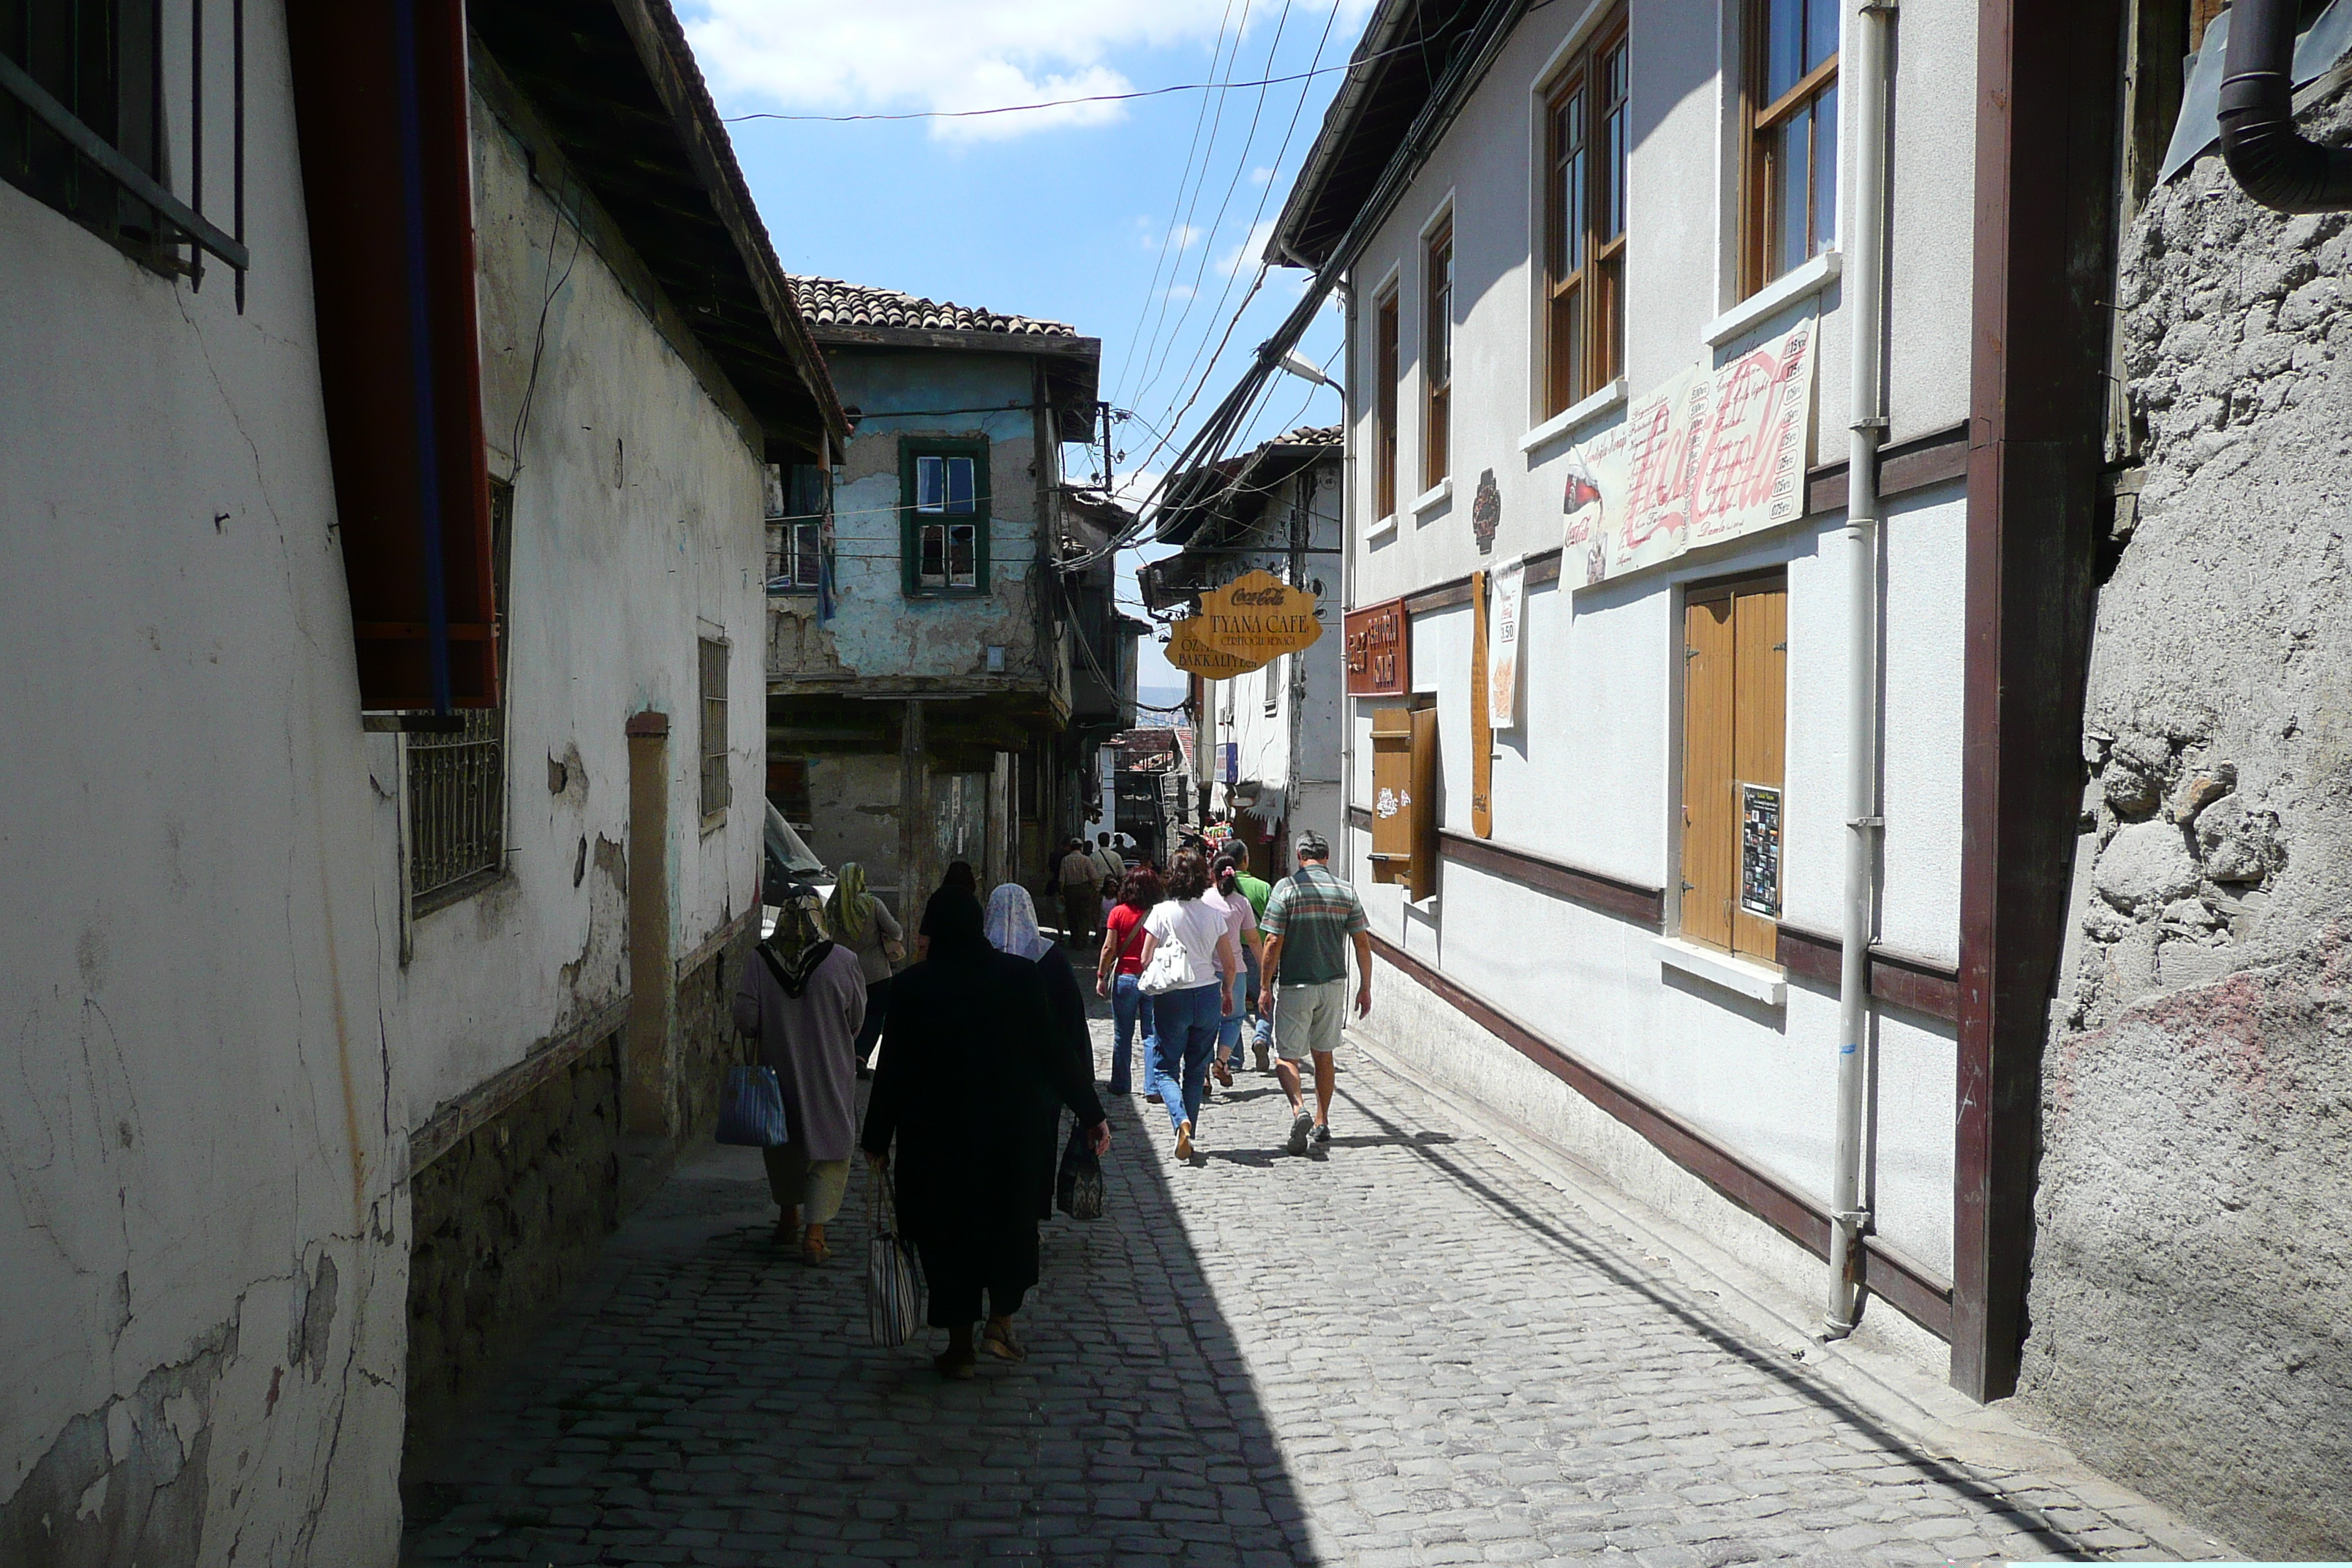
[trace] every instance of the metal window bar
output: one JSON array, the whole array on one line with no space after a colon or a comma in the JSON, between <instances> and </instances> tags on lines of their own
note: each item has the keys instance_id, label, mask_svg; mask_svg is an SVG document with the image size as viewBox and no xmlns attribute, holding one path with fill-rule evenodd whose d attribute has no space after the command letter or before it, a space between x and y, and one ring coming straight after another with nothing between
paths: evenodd
<instances>
[{"instance_id":1,"label":"metal window bar","mask_svg":"<svg viewBox=\"0 0 2352 1568\"><path fill-rule=\"evenodd\" d=\"M441 731L411 731L404 738L408 773L411 899L420 908L504 869L505 748L502 709L459 710L457 728Z\"/></svg>"},{"instance_id":2,"label":"metal window bar","mask_svg":"<svg viewBox=\"0 0 2352 1568\"><path fill-rule=\"evenodd\" d=\"M12 102L0 103L0 176L98 233L145 265L202 283L204 254L209 253L237 272L239 310L251 256L244 239L245 169L243 0L233 0L228 12L233 227L227 232L205 214L206 27L204 0L184 0L189 30L184 81L169 81L163 0L6 0L0 7L1 96ZM184 124L189 153L185 200L172 188L164 149L173 119ZM183 116L166 113L175 96L186 104Z\"/></svg>"}]
</instances>

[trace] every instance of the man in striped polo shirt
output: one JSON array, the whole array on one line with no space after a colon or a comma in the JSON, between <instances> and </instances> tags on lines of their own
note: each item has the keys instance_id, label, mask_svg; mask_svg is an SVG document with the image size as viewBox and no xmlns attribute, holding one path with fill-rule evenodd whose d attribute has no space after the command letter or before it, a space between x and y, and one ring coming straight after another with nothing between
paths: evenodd
<instances>
[{"instance_id":1,"label":"man in striped polo shirt","mask_svg":"<svg viewBox=\"0 0 2352 1568\"><path fill-rule=\"evenodd\" d=\"M1328 869L1328 845L1318 834L1301 834L1294 850L1298 868L1275 889L1260 921L1264 950L1259 1010L1273 1016L1278 1075L1294 1113L1287 1151L1296 1155L1329 1140L1328 1117L1334 1081L1333 1052L1340 1039L1345 1017L1348 945L1354 944L1360 980L1355 998L1357 1016L1368 1016L1371 1004L1371 969L1368 921L1355 889ZM1300 1065L1312 1058L1318 1106L1310 1115L1303 1102Z\"/></svg>"}]
</instances>

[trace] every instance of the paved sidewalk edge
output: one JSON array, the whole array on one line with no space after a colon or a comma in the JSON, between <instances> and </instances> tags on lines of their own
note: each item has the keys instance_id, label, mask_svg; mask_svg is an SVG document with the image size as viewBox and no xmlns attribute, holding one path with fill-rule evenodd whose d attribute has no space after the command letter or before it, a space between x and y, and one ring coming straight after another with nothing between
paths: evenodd
<instances>
[{"instance_id":1,"label":"paved sidewalk edge","mask_svg":"<svg viewBox=\"0 0 2352 1568\"><path fill-rule=\"evenodd\" d=\"M1350 1029L1347 1037L1368 1060L1451 1110L1474 1132L1579 1205L1606 1215L1645 1245L1654 1247L1684 1271L1685 1287L1701 1279L1721 1310L1769 1343L1803 1363L1823 1382L1930 1455L1964 1468L2021 1504L2016 1477L2025 1471L2058 1483L2181 1561L2242 1560L2244 1555L2218 1538L2088 1466L2059 1439L2024 1425L1998 1405L1981 1406L1895 1357L1843 1341L1824 1341L1794 1295L1612 1183L1576 1156L1511 1118L1429 1079L1410 1072ZM2152 1556L2136 1552L2118 1558Z\"/></svg>"}]
</instances>

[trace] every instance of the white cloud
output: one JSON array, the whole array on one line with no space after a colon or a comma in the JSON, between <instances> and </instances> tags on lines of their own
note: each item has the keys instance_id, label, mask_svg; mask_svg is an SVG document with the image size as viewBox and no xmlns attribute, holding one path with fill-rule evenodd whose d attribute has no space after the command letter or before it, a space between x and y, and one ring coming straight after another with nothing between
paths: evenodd
<instances>
[{"instance_id":1,"label":"white cloud","mask_svg":"<svg viewBox=\"0 0 2352 1568\"><path fill-rule=\"evenodd\" d=\"M1262 218L1254 224L1245 238L1217 258L1217 267L1224 276L1233 277L1253 268L1257 265L1276 226L1276 219Z\"/></svg>"},{"instance_id":2,"label":"white cloud","mask_svg":"<svg viewBox=\"0 0 2352 1568\"><path fill-rule=\"evenodd\" d=\"M1195 226L1179 223L1170 227L1163 237L1157 226L1156 220L1149 217L1139 217L1136 220L1139 232L1139 243L1141 248L1157 252L1165 244L1168 249L1181 254L1205 237L1202 230Z\"/></svg>"},{"instance_id":3,"label":"white cloud","mask_svg":"<svg viewBox=\"0 0 2352 1568\"><path fill-rule=\"evenodd\" d=\"M866 0L848 5L826 0L688 0L688 31L701 67L731 111L751 98L795 113L856 113L971 110L1132 90L1135 84L1108 60L1118 49L1211 42L1227 11L1223 0ZM1124 118L1122 103L1089 103L1018 113L930 121L933 137L951 142L1009 138L1054 128L1103 124Z\"/></svg>"},{"instance_id":4,"label":"white cloud","mask_svg":"<svg viewBox=\"0 0 2352 1568\"><path fill-rule=\"evenodd\" d=\"M1181 301L1194 298L1196 291L1192 286L1180 283L1170 285L1163 292L1163 297L1171 300Z\"/></svg>"},{"instance_id":5,"label":"white cloud","mask_svg":"<svg viewBox=\"0 0 2352 1568\"><path fill-rule=\"evenodd\" d=\"M1275 172L1270 166L1257 166L1250 171L1249 179L1252 185L1265 185L1270 181Z\"/></svg>"}]
</instances>

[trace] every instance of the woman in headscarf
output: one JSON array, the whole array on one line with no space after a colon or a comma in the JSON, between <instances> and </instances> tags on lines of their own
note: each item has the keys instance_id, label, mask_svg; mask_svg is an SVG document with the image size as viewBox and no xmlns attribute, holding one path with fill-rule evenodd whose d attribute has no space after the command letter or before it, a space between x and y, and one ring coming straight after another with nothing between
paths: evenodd
<instances>
[{"instance_id":1,"label":"woman in headscarf","mask_svg":"<svg viewBox=\"0 0 2352 1568\"><path fill-rule=\"evenodd\" d=\"M934 1363L945 1377L970 1378L977 1367L973 1331L985 1291L989 1316L982 1342L1003 1360L1023 1359L1010 1321L1037 1278L1037 1184L1051 1181L1053 1151L1039 1149L1031 1116L1036 1097L1048 1092L1077 1116L1098 1152L1109 1146L1109 1129L1091 1083L1056 1043L1055 1010L1038 963L996 951L988 943L980 903L962 889L943 889L930 900L923 921L932 941L928 958L898 975L860 1143L879 1173L897 1144L895 1184L901 1229L918 1248L929 1290L929 1321L949 1331L949 1347Z\"/></svg>"},{"instance_id":2,"label":"woman in headscarf","mask_svg":"<svg viewBox=\"0 0 2352 1568\"><path fill-rule=\"evenodd\" d=\"M868 890L867 878L861 862L846 861L839 868L837 883L824 905L824 921L831 938L857 956L866 992L865 1019L854 1046L859 1073L862 1077L883 1026L894 963L903 957L903 928L882 901Z\"/></svg>"},{"instance_id":3,"label":"woman in headscarf","mask_svg":"<svg viewBox=\"0 0 2352 1568\"><path fill-rule=\"evenodd\" d=\"M992 890L984 916L984 934L996 951L1033 961L1040 970L1053 1014L1053 1048L1060 1055L1066 1071L1091 1082L1093 1058L1083 996L1072 967L1061 946L1042 935L1030 890L1010 882ZM1062 1103L1049 1082L1034 1085L1032 1132L1043 1150L1043 1180L1036 1193L1038 1218L1050 1219L1053 1213L1054 1178L1061 1145L1060 1121Z\"/></svg>"},{"instance_id":4,"label":"woman in headscarf","mask_svg":"<svg viewBox=\"0 0 2352 1568\"><path fill-rule=\"evenodd\" d=\"M804 1262L817 1266L830 1256L824 1231L841 1207L856 1132L855 1042L865 1016L867 994L857 957L850 949L819 936L805 910L786 905L772 933L745 967L731 1008L737 1030L760 1040L762 1060L776 1072L785 1108L789 1143L761 1150L772 1196L782 1212L772 1239L780 1246L798 1240Z\"/></svg>"},{"instance_id":5,"label":"woman in headscarf","mask_svg":"<svg viewBox=\"0 0 2352 1568\"><path fill-rule=\"evenodd\" d=\"M960 859L950 864L942 879L939 892L961 891L977 903L979 898L976 873L969 862ZM927 957L931 936L930 906L927 903L925 913L918 931L916 949L918 959Z\"/></svg>"}]
</instances>

